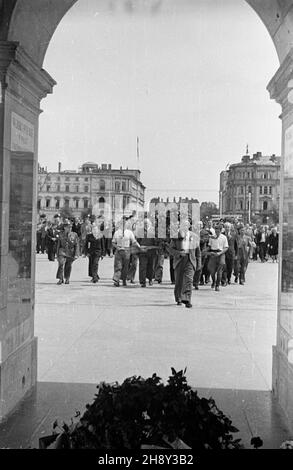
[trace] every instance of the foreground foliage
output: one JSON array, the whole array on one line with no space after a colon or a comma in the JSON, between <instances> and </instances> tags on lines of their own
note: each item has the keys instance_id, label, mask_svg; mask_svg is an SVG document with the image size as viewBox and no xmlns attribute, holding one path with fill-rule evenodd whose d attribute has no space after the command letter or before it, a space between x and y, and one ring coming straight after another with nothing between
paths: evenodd
<instances>
[{"instance_id":1,"label":"foreground foliage","mask_svg":"<svg viewBox=\"0 0 293 470\"><path fill-rule=\"evenodd\" d=\"M154 374L149 378L145 379L139 376L128 377L120 386L118 383L110 384L104 382L97 386L98 392L95 396L93 403L86 405L86 410L82 416L76 415L77 422L72 421L70 425L64 424L54 447L86 449L139 449L143 447L153 446L165 448L191 448L195 450L212 449L238 449L243 447L240 439L234 439L233 434L239 431L232 424L231 420L217 407L213 399L200 398L197 393L187 383L185 375L186 370L177 372L172 368L172 374L169 378L167 384L163 384L161 378ZM58 422L54 423L55 433L58 426Z\"/></svg>"}]
</instances>

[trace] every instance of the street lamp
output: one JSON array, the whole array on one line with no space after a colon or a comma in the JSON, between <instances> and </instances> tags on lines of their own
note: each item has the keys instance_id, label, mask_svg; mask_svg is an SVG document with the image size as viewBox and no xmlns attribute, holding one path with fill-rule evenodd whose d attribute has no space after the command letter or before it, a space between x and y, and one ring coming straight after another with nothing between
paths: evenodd
<instances>
[{"instance_id":1,"label":"street lamp","mask_svg":"<svg viewBox=\"0 0 293 470\"><path fill-rule=\"evenodd\" d=\"M220 204L220 218L222 218L223 212L223 193L224 192L220 191L220 199L219 204L220 202L219 206Z\"/></svg>"},{"instance_id":2,"label":"street lamp","mask_svg":"<svg viewBox=\"0 0 293 470\"><path fill-rule=\"evenodd\" d=\"M251 221L251 192L249 192L248 195L248 222L250 225Z\"/></svg>"}]
</instances>

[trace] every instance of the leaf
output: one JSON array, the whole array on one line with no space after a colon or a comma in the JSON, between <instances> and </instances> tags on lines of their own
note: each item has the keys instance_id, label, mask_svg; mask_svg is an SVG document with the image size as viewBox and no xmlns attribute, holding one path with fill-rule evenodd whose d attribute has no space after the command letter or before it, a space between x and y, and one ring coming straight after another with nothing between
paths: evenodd
<instances>
[{"instance_id":1,"label":"leaf","mask_svg":"<svg viewBox=\"0 0 293 470\"><path fill-rule=\"evenodd\" d=\"M235 427L231 425L229 425L229 431L233 433L239 432L239 430Z\"/></svg>"},{"instance_id":2,"label":"leaf","mask_svg":"<svg viewBox=\"0 0 293 470\"><path fill-rule=\"evenodd\" d=\"M63 428L65 432L69 432L69 427L64 421L62 427Z\"/></svg>"},{"instance_id":3,"label":"leaf","mask_svg":"<svg viewBox=\"0 0 293 470\"><path fill-rule=\"evenodd\" d=\"M241 442L241 439L237 439L233 441L235 445L236 444L237 444Z\"/></svg>"},{"instance_id":4,"label":"leaf","mask_svg":"<svg viewBox=\"0 0 293 470\"><path fill-rule=\"evenodd\" d=\"M54 429L59 426L58 423L57 419L56 419L53 424L53 429Z\"/></svg>"},{"instance_id":5,"label":"leaf","mask_svg":"<svg viewBox=\"0 0 293 470\"><path fill-rule=\"evenodd\" d=\"M253 437L251 440L250 444L254 446L253 447L257 449L258 448L262 446L263 444L263 442L261 438L259 437Z\"/></svg>"}]
</instances>

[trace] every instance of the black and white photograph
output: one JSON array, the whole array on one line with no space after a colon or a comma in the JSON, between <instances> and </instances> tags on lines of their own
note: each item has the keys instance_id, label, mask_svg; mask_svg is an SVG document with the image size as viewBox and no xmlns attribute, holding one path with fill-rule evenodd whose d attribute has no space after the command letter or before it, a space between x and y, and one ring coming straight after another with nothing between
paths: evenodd
<instances>
[{"instance_id":1,"label":"black and white photograph","mask_svg":"<svg viewBox=\"0 0 293 470\"><path fill-rule=\"evenodd\" d=\"M293 0L0 0L0 425L0 450L55 450L66 451L84 449L95 451L95 465L133 467L141 464L196 465L198 455L214 455L207 451L252 450L248 454L253 461L256 450L293 450Z\"/></svg>"}]
</instances>

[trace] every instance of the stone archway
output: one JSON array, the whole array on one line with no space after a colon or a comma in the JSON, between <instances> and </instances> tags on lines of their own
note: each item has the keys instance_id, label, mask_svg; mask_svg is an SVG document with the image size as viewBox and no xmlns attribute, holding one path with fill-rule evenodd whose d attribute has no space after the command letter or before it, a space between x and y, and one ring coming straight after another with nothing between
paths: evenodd
<instances>
[{"instance_id":1,"label":"stone archway","mask_svg":"<svg viewBox=\"0 0 293 470\"><path fill-rule=\"evenodd\" d=\"M34 260L36 205L38 134L38 122L41 101L48 93L52 93L55 82L42 67L47 48L59 22L77 0L4 0L0 0L0 206L0 292L0 419L9 413L36 383L37 357L37 340L34 335ZM291 245L287 243L288 234L292 236L293 226L291 221L289 185L293 176L293 166L291 162L291 148L293 144L293 101L292 96L293 80L293 0L246 0L263 22L271 36L280 60L280 67L268 86L270 96L282 106L283 131L282 135L283 149L282 179L280 205L281 209L281 256L285 261L279 267L278 337L273 356L273 390L293 425L293 367L289 361L293 330L292 314L293 302L290 291L291 284L290 257ZM22 249L26 254L25 265L21 265L15 246L19 245L19 235L25 231L26 237ZM22 182L15 192L12 185L16 180ZM289 278L289 282L282 282L281 276Z\"/></svg>"}]
</instances>

